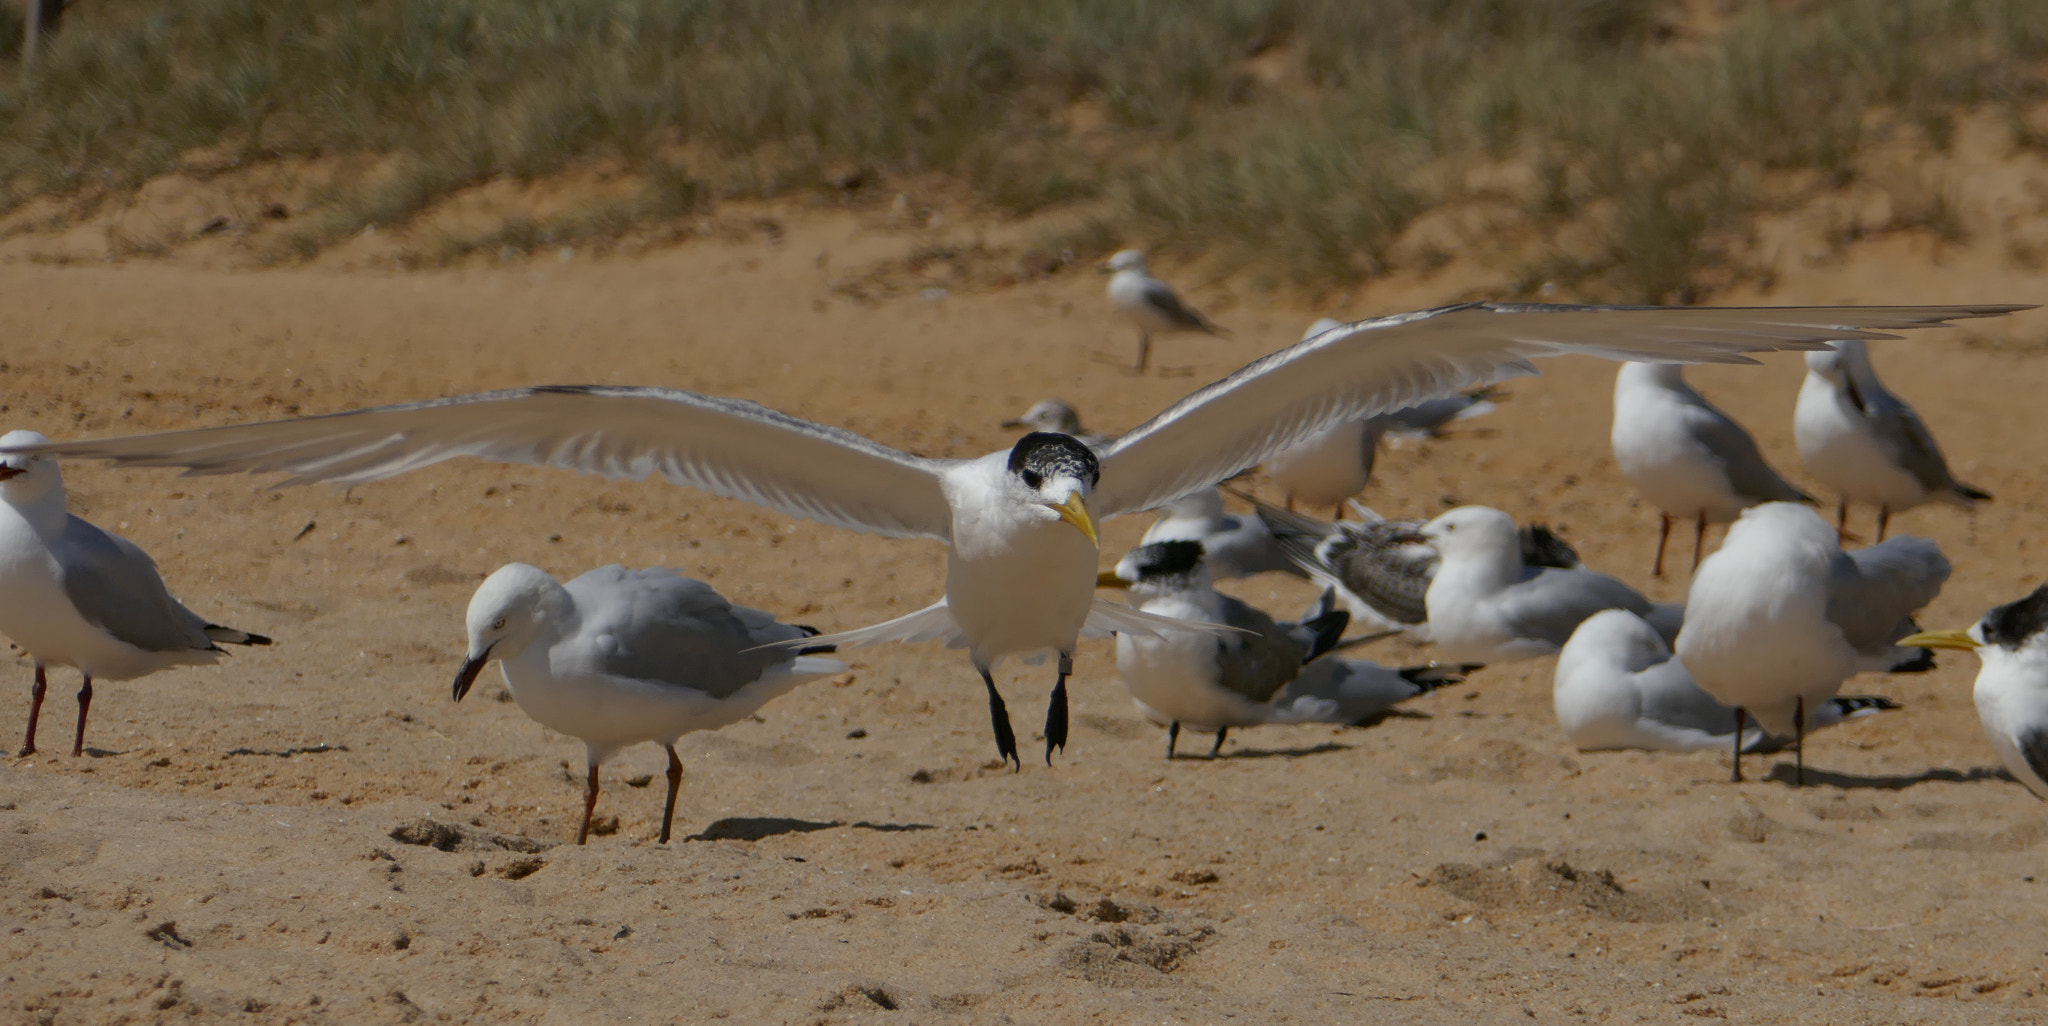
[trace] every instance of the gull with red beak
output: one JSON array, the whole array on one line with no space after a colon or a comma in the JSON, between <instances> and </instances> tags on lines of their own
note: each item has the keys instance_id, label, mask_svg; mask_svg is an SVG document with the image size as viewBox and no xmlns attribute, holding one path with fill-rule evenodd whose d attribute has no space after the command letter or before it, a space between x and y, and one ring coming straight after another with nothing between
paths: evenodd
<instances>
[{"instance_id":1,"label":"gull with red beak","mask_svg":"<svg viewBox=\"0 0 2048 1026\"><path fill-rule=\"evenodd\" d=\"M578 845L586 842L599 790L599 764L624 747L648 740L662 745L668 754L668 791L658 842L668 843L683 770L674 745L683 734L723 727L755 713L767 702L808 681L846 671L844 663L815 657L832 647L807 643L817 630L778 622L772 614L732 604L706 584L665 568L630 570L614 565L585 573L564 584L536 566L513 562L492 573L477 590L467 610L468 654L453 683L453 700L461 701L489 661L497 661L515 702L535 721L586 743L587 781ZM792 653L782 643L803 645Z\"/></svg>"},{"instance_id":2,"label":"gull with red beak","mask_svg":"<svg viewBox=\"0 0 2048 1026\"><path fill-rule=\"evenodd\" d=\"M14 452L0 457L0 630L34 660L34 687L21 756L34 755L38 720L47 687L47 666L75 666L83 676L72 756L81 755L94 680L128 680L180 665L211 665L225 651L217 644L270 645L270 638L213 624L183 606L169 593L150 557L132 542L67 513L64 484L55 457ZM15 430L0 437L0 446L46 445L49 439L33 431Z\"/></svg>"},{"instance_id":3,"label":"gull with red beak","mask_svg":"<svg viewBox=\"0 0 2048 1026\"><path fill-rule=\"evenodd\" d=\"M1212 629L1095 598L1098 519L1151 509L1227 478L1336 422L1406 407L1428 397L1534 372L1533 359L1579 352L1611 359L1743 363L1758 351L1823 349L1829 339L1893 337L1891 332L2013 312L2012 306L1738 308L1599 307L1471 303L1351 323L1275 352L1188 396L1097 450L1062 432L1031 432L1006 449L974 459L926 458L744 401L649 386L538 386L286 420L14 449L109 460L135 466L177 466L194 473L281 472L292 482L360 484L465 456L636 479L657 473L681 484L855 530L936 540L948 546L945 594L929 607L881 624L816 640L841 645L931 639L966 648L986 687L999 755L1017 763L1015 739L990 671L1001 656L1057 656L1059 669L1045 725L1046 758L1067 739L1066 681L1080 635Z\"/></svg>"}]
</instances>

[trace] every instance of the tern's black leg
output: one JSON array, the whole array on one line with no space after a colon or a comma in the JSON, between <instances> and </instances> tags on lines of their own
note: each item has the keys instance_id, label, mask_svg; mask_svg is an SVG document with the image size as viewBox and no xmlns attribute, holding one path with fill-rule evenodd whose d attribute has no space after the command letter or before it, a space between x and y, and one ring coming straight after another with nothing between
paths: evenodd
<instances>
[{"instance_id":1,"label":"tern's black leg","mask_svg":"<svg viewBox=\"0 0 2048 1026\"><path fill-rule=\"evenodd\" d=\"M1660 512L1660 533L1653 568L1653 576L1662 576L1662 566L1672 519L1669 514Z\"/></svg>"},{"instance_id":2,"label":"tern's black leg","mask_svg":"<svg viewBox=\"0 0 2048 1026\"><path fill-rule=\"evenodd\" d=\"M1217 758L1227 735L1227 727L1219 727L1217 731L1212 749L1208 757L1212 759Z\"/></svg>"},{"instance_id":3,"label":"tern's black leg","mask_svg":"<svg viewBox=\"0 0 2048 1026\"><path fill-rule=\"evenodd\" d=\"M1797 696L1795 700L1794 722L1795 732L1794 750L1795 754L1795 786L1804 786L1803 763L1803 737L1805 722L1803 696Z\"/></svg>"},{"instance_id":4,"label":"tern's black leg","mask_svg":"<svg viewBox=\"0 0 2048 1026\"><path fill-rule=\"evenodd\" d=\"M82 687L77 696L79 707L77 725L72 756L76 757L82 754L82 750L89 708L93 692L91 675L84 675Z\"/></svg>"},{"instance_id":5,"label":"tern's black leg","mask_svg":"<svg viewBox=\"0 0 2048 1026\"><path fill-rule=\"evenodd\" d=\"M668 789L663 820L658 843L668 844L671 834L671 827L678 795L679 786L684 774L682 764L672 744L665 747L669 758L667 773Z\"/></svg>"},{"instance_id":6,"label":"tern's black leg","mask_svg":"<svg viewBox=\"0 0 2048 1026\"><path fill-rule=\"evenodd\" d=\"M1068 734L1069 716L1066 682L1072 671L1071 654L1061 652L1058 663L1058 678L1050 699L1044 731L1046 746L1045 756L1047 765L1051 765L1053 751L1057 746L1063 753Z\"/></svg>"},{"instance_id":7,"label":"tern's black leg","mask_svg":"<svg viewBox=\"0 0 2048 1026\"><path fill-rule=\"evenodd\" d=\"M992 726L1000 757L1003 761L1012 763L1021 771L1021 762L1017 752L1014 732L1011 725L1005 702L994 685L990 671L984 668L979 670L987 690Z\"/></svg>"},{"instance_id":8,"label":"tern's black leg","mask_svg":"<svg viewBox=\"0 0 2048 1026\"><path fill-rule=\"evenodd\" d=\"M18 754L23 758L32 755L36 752L35 742L40 709L46 694L47 686L45 666L38 660L34 668L34 679L31 708L28 719L24 745Z\"/></svg>"},{"instance_id":9,"label":"tern's black leg","mask_svg":"<svg viewBox=\"0 0 2048 1026\"><path fill-rule=\"evenodd\" d=\"M588 764L586 789L583 812L577 843L583 846L587 841L594 809L599 795L599 764L593 759Z\"/></svg>"},{"instance_id":10,"label":"tern's black leg","mask_svg":"<svg viewBox=\"0 0 2048 1026\"><path fill-rule=\"evenodd\" d=\"M1697 520L1692 568L1695 572L1701 562L1704 539L1708 526L1707 516L1703 510L1699 515Z\"/></svg>"},{"instance_id":11,"label":"tern's black leg","mask_svg":"<svg viewBox=\"0 0 2048 1026\"><path fill-rule=\"evenodd\" d=\"M1167 759L1172 760L1175 756L1175 749L1180 728L1180 722L1176 720L1170 722L1168 736Z\"/></svg>"},{"instance_id":12,"label":"tern's black leg","mask_svg":"<svg viewBox=\"0 0 2048 1026\"><path fill-rule=\"evenodd\" d=\"M1888 506L1881 504L1879 508L1876 541L1881 543L1885 538L1890 514Z\"/></svg>"},{"instance_id":13,"label":"tern's black leg","mask_svg":"<svg viewBox=\"0 0 2048 1026\"><path fill-rule=\"evenodd\" d=\"M1735 709L1735 725L1733 749L1733 770L1731 778L1731 782L1739 783L1743 781L1740 763L1742 751L1742 738L1746 716L1746 710L1738 705Z\"/></svg>"}]
</instances>

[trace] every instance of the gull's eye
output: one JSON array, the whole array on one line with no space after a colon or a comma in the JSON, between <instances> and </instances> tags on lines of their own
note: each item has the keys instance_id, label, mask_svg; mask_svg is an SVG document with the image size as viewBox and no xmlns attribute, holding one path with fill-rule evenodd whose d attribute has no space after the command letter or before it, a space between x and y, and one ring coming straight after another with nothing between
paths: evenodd
<instances>
[{"instance_id":1,"label":"gull's eye","mask_svg":"<svg viewBox=\"0 0 2048 1026\"><path fill-rule=\"evenodd\" d=\"M493 622L492 627L493 630L501 630L505 628L508 622L506 618L500 617Z\"/></svg>"},{"instance_id":2,"label":"gull's eye","mask_svg":"<svg viewBox=\"0 0 2048 1026\"><path fill-rule=\"evenodd\" d=\"M1037 489L1043 484L1043 476L1035 471L1026 469L1021 472L1021 477L1028 488Z\"/></svg>"}]
</instances>

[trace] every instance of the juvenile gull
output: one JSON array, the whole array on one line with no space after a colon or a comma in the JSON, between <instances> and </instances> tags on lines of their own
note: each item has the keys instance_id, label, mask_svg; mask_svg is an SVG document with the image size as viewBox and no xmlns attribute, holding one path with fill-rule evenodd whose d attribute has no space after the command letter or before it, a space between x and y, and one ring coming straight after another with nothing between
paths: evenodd
<instances>
[{"instance_id":1,"label":"juvenile gull","mask_svg":"<svg viewBox=\"0 0 2048 1026\"><path fill-rule=\"evenodd\" d=\"M1671 752L1724 750L1736 745L1746 752L1773 751L1787 742L1752 727L1739 740L1735 737L1737 710L1702 691L1656 631L1635 614L1618 609L1599 612L1582 623L1560 653L1554 674L1553 703L1556 718L1572 744L1582 750L1640 749ZM1809 730L1832 725L1844 719L1898 707L1882 697L1834 697L1819 705L1807 726Z\"/></svg>"},{"instance_id":2,"label":"juvenile gull","mask_svg":"<svg viewBox=\"0 0 2048 1026\"><path fill-rule=\"evenodd\" d=\"M128 680L180 665L210 665L224 652L217 644L270 645L267 637L212 624L183 606L169 593L150 557L132 542L67 513L65 489L55 456L11 452L0 456L0 631L26 652L35 665L32 698L21 756L35 754L38 718L47 689L47 666L72 666L83 674L72 756L81 755L94 680ZM0 437L0 446L45 445L50 441L34 431L14 430Z\"/></svg>"},{"instance_id":3,"label":"juvenile gull","mask_svg":"<svg viewBox=\"0 0 2048 1026\"><path fill-rule=\"evenodd\" d=\"M659 472L672 481L854 530L938 540L949 547L945 596L921 611L820 641L843 645L936 639L966 648L986 687L999 754L1016 762L1015 740L990 670L1003 655L1055 654L1060 664L1045 729L1048 757L1067 737L1065 678L1082 631L1136 633L1186 625L1093 597L1099 553L1095 519L1153 508L1230 476L1332 423L1396 409L1426 397L1533 372L1532 359L1574 352L1616 358L1745 363L1752 352L1812 348L1834 338L1890 337L1889 332L2011 312L2015 307L1624 308L1472 303L1358 322L1278 351L1186 397L1097 452L1067 434L1032 431L1009 448L977 459L928 459L743 401L659 388L616 386L539 386L288 420L44 446L40 450L146 466L182 466L195 473L282 472L290 483L324 480L352 486L465 455L635 479Z\"/></svg>"},{"instance_id":4,"label":"juvenile gull","mask_svg":"<svg viewBox=\"0 0 2048 1026\"><path fill-rule=\"evenodd\" d=\"M1113 273L1106 292L1114 308L1138 327L1140 338L1134 369L1142 373L1147 367L1152 333L1196 332L1217 335L1226 333L1206 317L1184 303L1171 286L1150 276L1141 252L1132 248L1115 253L1103 267Z\"/></svg>"},{"instance_id":5,"label":"juvenile gull","mask_svg":"<svg viewBox=\"0 0 2048 1026\"><path fill-rule=\"evenodd\" d=\"M1370 509L1351 504L1357 520L1328 522L1285 510L1244 495L1291 562L1311 580L1333 589L1355 622L1371 629L1414 629L1427 623L1426 595L1441 558L1420 535L1425 521L1384 519ZM1584 565L1573 548L1544 525L1534 524L1517 529L1522 558L1525 566L1579 569ZM1426 631L1411 636L1426 639Z\"/></svg>"},{"instance_id":6,"label":"juvenile gull","mask_svg":"<svg viewBox=\"0 0 2048 1026\"><path fill-rule=\"evenodd\" d=\"M1721 548L1702 563L1690 587L1683 625L1675 646L1677 656L1705 692L1736 709L1738 730L1751 717L1768 732L1793 737L1796 779L1803 784L1803 737L1808 719L1852 674L1896 659L1895 645L1911 634L1911 614L1935 598L1949 573L1948 563L1929 541L1904 536L1859 553L1841 552L1838 537L1810 507L1792 503L1768 503L1746 510L1731 527ZM1740 747L1734 746L1733 780L1740 781Z\"/></svg>"},{"instance_id":7,"label":"juvenile gull","mask_svg":"<svg viewBox=\"0 0 2048 1026\"><path fill-rule=\"evenodd\" d=\"M453 682L453 699L460 702L486 665L495 659L516 703L535 722L584 741L587 755L587 783L577 844L585 844L599 792L599 764L623 748L646 740L661 744L668 754L668 787L659 841L668 843L683 769L674 744L685 733L720 728L755 713L767 702L808 681L846 671L846 664L814 655L831 647L805 644L816 630L778 622L772 614L730 603L708 585L664 568L628 570L618 564L594 570L563 584L538 567L513 562L492 573L475 592L467 611L468 656Z\"/></svg>"},{"instance_id":8,"label":"juvenile gull","mask_svg":"<svg viewBox=\"0 0 2048 1026\"><path fill-rule=\"evenodd\" d=\"M1619 368L1616 381L1611 442L1619 470L1660 513L1660 531L1652 575L1661 577L1666 543L1674 519L1696 521L1693 567L1697 569L1708 524L1732 522L1742 509L1766 501L1811 501L1770 467L1750 434L1691 387L1684 379L1682 365L1630 363Z\"/></svg>"},{"instance_id":9,"label":"juvenile gull","mask_svg":"<svg viewBox=\"0 0 2048 1026\"><path fill-rule=\"evenodd\" d=\"M1445 659L1489 663L1540 657L1557 653L1583 620L1604 609L1624 609L1646 619L1666 637L1676 635L1683 607L1657 605L1617 579L1587 570L1527 566L1515 524L1505 512L1481 506L1454 508L1431 521L1413 536L1427 541L1442 557L1424 596L1430 633Z\"/></svg>"},{"instance_id":10,"label":"juvenile gull","mask_svg":"<svg viewBox=\"0 0 2048 1026\"><path fill-rule=\"evenodd\" d=\"M1305 574L1286 554L1260 517L1225 513L1220 490L1214 487L1195 490L1163 506L1161 518L1148 528L1140 544L1180 540L1201 542L1204 561L1213 580L1223 580L1265 572L1284 572L1300 576Z\"/></svg>"},{"instance_id":11,"label":"juvenile gull","mask_svg":"<svg viewBox=\"0 0 2048 1026\"><path fill-rule=\"evenodd\" d=\"M1230 728L1273 723L1306 722L1358 723L1372 719L1399 701L1461 679L1464 668L1392 670L1324 654L1334 649L1350 617L1332 608L1328 591L1299 623L1278 623L1260 610L1214 589L1198 541L1165 541L1134 548L1099 583L1129 590L1145 611L1185 620L1221 624L1235 629L1222 635L1169 630L1155 637L1118 636L1117 670L1143 716L1168 728L1167 758L1172 759L1181 727L1216 734L1210 757L1218 755ZM1305 690L1294 690L1301 678L1326 662Z\"/></svg>"},{"instance_id":12,"label":"juvenile gull","mask_svg":"<svg viewBox=\"0 0 2048 1026\"><path fill-rule=\"evenodd\" d=\"M1985 735L2005 768L2036 796L2048 800L2048 629L2048 584L2020 599L1994 608L1967 630L1938 630L1909 636L1902 643L1938 648L1975 651L1983 661L1972 691Z\"/></svg>"},{"instance_id":13,"label":"juvenile gull","mask_svg":"<svg viewBox=\"0 0 2048 1026\"><path fill-rule=\"evenodd\" d=\"M1877 539L1883 541L1891 515L1937 499L1966 509L1992 497L1982 490L1955 480L1929 430L1910 406L1883 387L1861 340L1837 342L1835 350L1810 352L1806 355L1807 370L1795 411L1795 438L1801 457L1810 472L1839 497L1837 530L1845 530L1851 502L1878 506Z\"/></svg>"}]
</instances>

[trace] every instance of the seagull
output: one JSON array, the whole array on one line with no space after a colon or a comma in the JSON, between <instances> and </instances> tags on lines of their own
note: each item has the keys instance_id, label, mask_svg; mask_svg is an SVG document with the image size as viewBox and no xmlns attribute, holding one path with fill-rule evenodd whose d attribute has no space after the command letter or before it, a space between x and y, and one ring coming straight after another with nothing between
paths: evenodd
<instances>
[{"instance_id":1,"label":"seagull","mask_svg":"<svg viewBox=\"0 0 2048 1026\"><path fill-rule=\"evenodd\" d=\"M1529 567L1524 561L1516 526L1506 513L1486 507L1468 506L1447 511L1401 541L1424 540L1442 557L1424 596L1431 637L1447 659L1485 663L1506 662L1557 654L1581 622L1601 610L1619 608L1643 617L1668 636L1676 634L1683 607L1657 605L1615 578L1587 570Z\"/></svg>"},{"instance_id":2,"label":"seagull","mask_svg":"<svg viewBox=\"0 0 2048 1026\"><path fill-rule=\"evenodd\" d=\"M34 662L34 682L24 743L19 756L35 754L38 719L47 688L47 666L75 666L83 676L72 756L81 756L94 679L127 681L178 665L212 665L224 651L218 644L270 645L268 637L213 624L186 608L169 593L151 557L132 542L67 513L65 488L56 458L11 451L0 457L0 630L27 654ZM50 444L45 435L16 429L0 437L0 446L15 447Z\"/></svg>"},{"instance_id":3,"label":"seagull","mask_svg":"<svg viewBox=\"0 0 2048 1026\"><path fill-rule=\"evenodd\" d=\"M1652 576L1662 576L1665 548L1673 520L1696 519L1693 567L1697 568L1708 523L1730 523L1742 509L1767 501L1812 501L1768 466L1751 435L1684 381L1682 365L1634 363L1624 364L1617 373L1611 443L1619 470L1660 512L1660 532Z\"/></svg>"},{"instance_id":4,"label":"seagull","mask_svg":"<svg viewBox=\"0 0 2048 1026\"><path fill-rule=\"evenodd\" d=\"M1171 286L1150 276L1142 252L1127 248L1113 255L1103 268L1113 273L1107 288L1108 297L1115 309L1139 327L1140 339L1134 370L1141 373L1147 368L1152 333L1200 332L1212 335L1228 334L1203 315L1185 304Z\"/></svg>"},{"instance_id":5,"label":"seagull","mask_svg":"<svg viewBox=\"0 0 2048 1026\"><path fill-rule=\"evenodd\" d=\"M1037 402L1021 416L1002 422L1001 427L1008 429L1027 427L1037 430L1071 435L1093 448L1100 448L1108 443L1113 437L1084 431L1078 412L1069 404L1057 398L1049 398Z\"/></svg>"},{"instance_id":6,"label":"seagull","mask_svg":"<svg viewBox=\"0 0 2048 1026\"><path fill-rule=\"evenodd\" d=\"M1216 735L1209 757L1218 755L1229 729L1271 723L1320 722L1362 724L1381 716L1397 702L1462 679L1473 667L1412 667L1400 671L1331 656L1350 617L1333 606L1329 590L1299 623L1278 623L1261 611L1215 590L1199 542L1179 540L1151 543L1131 550L1099 582L1102 586L1128 589L1146 611L1189 621L1222 624L1235 630L1222 636L1173 630L1151 638L1120 634L1117 641L1117 670L1142 715L1168 728L1167 758L1172 759L1182 726Z\"/></svg>"},{"instance_id":7,"label":"seagull","mask_svg":"<svg viewBox=\"0 0 2048 1026\"><path fill-rule=\"evenodd\" d=\"M1223 580L1265 572L1282 572L1303 576L1303 572L1284 552L1263 520L1255 516L1249 517L1225 513L1220 491L1214 487L1195 490L1163 506L1163 515L1143 535L1140 545L1166 541L1197 541L1203 545L1204 561L1212 580Z\"/></svg>"},{"instance_id":8,"label":"seagull","mask_svg":"<svg viewBox=\"0 0 2048 1026\"><path fill-rule=\"evenodd\" d=\"M1838 535L1811 508L1795 503L1766 503L1745 511L1731 527L1721 549L1703 561L1690 586L1683 627L1674 646L1678 657L1704 691L1736 709L1737 735L1748 717L1769 732L1794 738L1796 780L1803 784L1802 739L1810 717L1853 673L1882 665L1912 633L1910 615L1936 597L1951 568L1931 541L1904 536L1853 554L1840 551ZM1740 782L1740 746L1735 746L1732 779Z\"/></svg>"},{"instance_id":9,"label":"seagull","mask_svg":"<svg viewBox=\"0 0 2048 1026\"><path fill-rule=\"evenodd\" d=\"M1983 662L1973 687L1974 699L1985 734L2008 772L2038 797L2048 800L2048 630L2048 584L2020 599L1991 609L1971 628L1925 632L1904 638L1902 643L1937 648L1975 651Z\"/></svg>"},{"instance_id":10,"label":"seagull","mask_svg":"<svg viewBox=\"0 0 2048 1026\"><path fill-rule=\"evenodd\" d=\"M1048 758L1066 739L1066 681L1078 636L1190 627L1095 597L1099 518L1151 509L1233 475L1332 423L1406 406L1424 397L1535 372L1532 359L1574 352L1623 359L1750 363L1749 353L1814 347L1844 337L1873 337L2022 309L2013 306L1749 308L1642 308L1470 303L1357 322L1275 352L1187 396L1098 451L1063 433L1029 432L1008 448L974 459L929 459L744 401L663 388L595 385L536 386L285 420L22 448L137 466L178 466L192 473L279 472L291 483L361 484L464 456L636 479L657 473L682 484L821 522L888 536L935 539L949 547L943 598L898 619L817 640L835 646L936 639L966 649L987 690L999 755L1019 765L1004 703L990 674L999 657L1057 655L1059 669L1044 730Z\"/></svg>"},{"instance_id":11,"label":"seagull","mask_svg":"<svg viewBox=\"0 0 2048 1026\"><path fill-rule=\"evenodd\" d=\"M585 573L564 584L539 567L511 562L491 574L474 593L466 614L468 654L453 683L453 700L461 702L487 664L495 659L514 700L527 715L544 726L583 740L587 754L587 783L577 844L586 843L599 790L599 764L623 748L646 740L661 744L668 754L668 791L658 842L668 843L683 769L674 746L683 733L720 728L753 714L769 701L805 682L847 671L843 662L815 657L832 647L807 643L817 630L778 622L772 614L730 603L709 585L666 568L628 569L616 564Z\"/></svg>"},{"instance_id":12,"label":"seagull","mask_svg":"<svg viewBox=\"0 0 2048 1026\"><path fill-rule=\"evenodd\" d=\"M1439 554L1419 537L1425 521L1385 519L1369 509L1353 504L1356 521L1323 522L1245 496L1288 559L1311 580L1333 590L1356 622L1375 629L1406 629L1421 626L1427 621L1426 593L1439 565ZM1518 529L1523 564L1530 567L1583 568L1576 551L1547 527L1538 523Z\"/></svg>"},{"instance_id":13,"label":"seagull","mask_svg":"<svg viewBox=\"0 0 2048 1026\"><path fill-rule=\"evenodd\" d=\"M1581 624L1559 654L1554 676L1553 701L1555 715L1570 741L1581 750L1640 749L1671 752L1722 750L1734 745L1746 752L1774 751L1786 742L1751 727L1739 741L1735 736L1737 710L1702 691L1653 627L1630 611L1615 609L1599 612ZM1818 706L1807 729L1818 729L1851 718L1899 707L1881 696L1833 697Z\"/></svg>"},{"instance_id":14,"label":"seagull","mask_svg":"<svg viewBox=\"0 0 2048 1026\"><path fill-rule=\"evenodd\" d=\"M1992 497L1982 490L1955 480L1929 430L1910 406L1882 386L1862 341L1844 340L1831 352L1809 352L1806 357L1808 371L1796 404L1794 424L1797 447L1809 471L1839 496L1837 531L1846 530L1849 503L1857 502L1878 505L1877 540L1883 541L1891 515L1937 499L1967 509Z\"/></svg>"}]
</instances>

